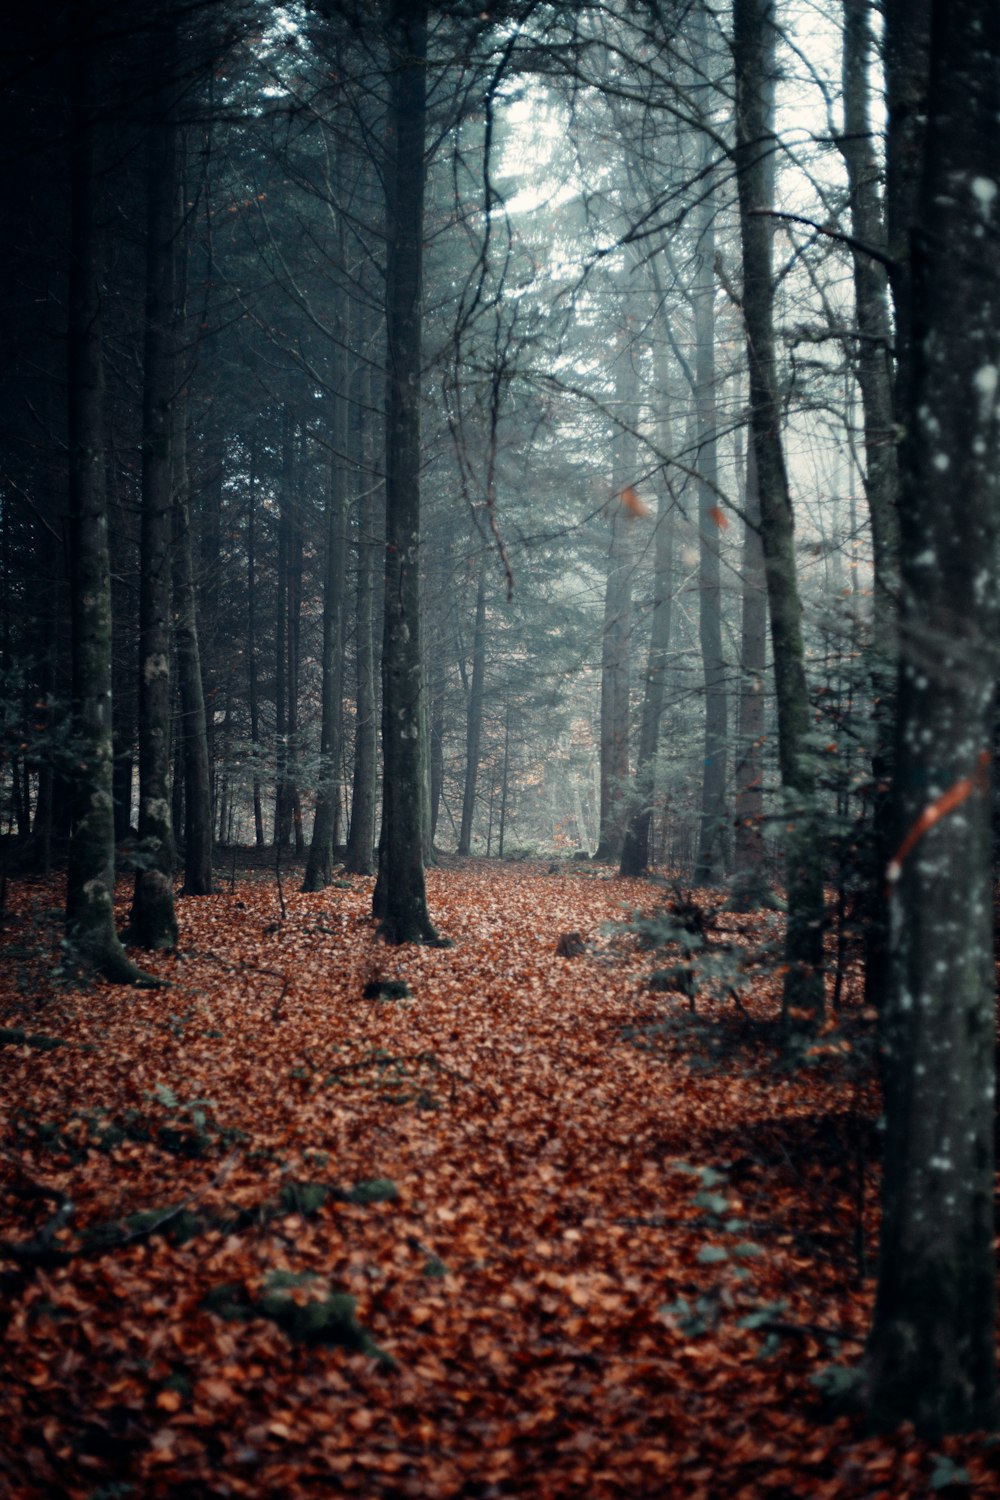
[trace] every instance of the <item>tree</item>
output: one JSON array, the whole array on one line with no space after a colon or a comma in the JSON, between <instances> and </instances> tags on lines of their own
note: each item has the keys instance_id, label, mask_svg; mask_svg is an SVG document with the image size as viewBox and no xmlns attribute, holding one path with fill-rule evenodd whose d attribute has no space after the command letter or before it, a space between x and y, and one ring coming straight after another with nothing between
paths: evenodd
<instances>
[{"instance_id":1,"label":"tree","mask_svg":"<svg viewBox=\"0 0 1000 1500\"><path fill-rule=\"evenodd\" d=\"M699 632L704 678L705 704L704 764L698 853L694 877L701 884L719 883L724 875L726 811L726 760L728 719L725 662L722 645L722 630L720 537L724 518L719 504L716 369L715 198L712 188L714 143L703 133L699 177L700 194L696 212L696 279L692 294L695 324L695 396L698 428ZM698 42L703 43L705 27L703 10L696 8Z\"/></svg>"},{"instance_id":2,"label":"tree","mask_svg":"<svg viewBox=\"0 0 1000 1500\"><path fill-rule=\"evenodd\" d=\"M325 559L323 597L320 770L312 835L302 890L318 891L330 883L332 876L334 833L340 794L340 767L342 736L343 624L345 549L347 414L347 391L334 392L335 416L332 426L333 448L326 508ZM341 381L346 383L346 359L339 359Z\"/></svg>"},{"instance_id":3,"label":"tree","mask_svg":"<svg viewBox=\"0 0 1000 1500\"><path fill-rule=\"evenodd\" d=\"M776 32L773 0L733 0L733 47L736 81L736 163L744 276L744 316L748 348L752 438L755 452L777 701L779 754L786 834L786 868L788 911L784 997L785 1017L795 1031L799 1020L815 1019L823 1010L823 888L813 760L808 743L810 722L794 540L794 524L783 448L775 353L770 213L773 207L769 159L776 146L773 125Z\"/></svg>"},{"instance_id":4,"label":"tree","mask_svg":"<svg viewBox=\"0 0 1000 1500\"><path fill-rule=\"evenodd\" d=\"M143 379L142 499L139 647L139 856L129 923L129 939L148 949L173 949L178 931L173 899L173 879L176 856L169 801L171 692L170 648L171 550L173 515L173 436L177 374L175 353L177 213L179 189L176 112L177 21L168 13L147 39L153 55L149 73L156 80L150 100L147 172L146 279Z\"/></svg>"},{"instance_id":5,"label":"tree","mask_svg":"<svg viewBox=\"0 0 1000 1500\"><path fill-rule=\"evenodd\" d=\"M1000 227L1000 14L991 0L935 0L932 12L931 74L922 170L912 246L911 370L905 401L900 504L902 588L890 891L890 967L882 1018L887 1130L878 1295L868 1349L871 1418L881 1428L909 1419L928 1436L989 1426L996 1420L994 1185L995 996L989 775L996 699L995 644L1000 623L994 562L1000 542L1000 430L997 401L1000 360L1000 264L994 252Z\"/></svg>"},{"instance_id":6,"label":"tree","mask_svg":"<svg viewBox=\"0 0 1000 1500\"><path fill-rule=\"evenodd\" d=\"M424 825L420 587L420 477L421 307L426 118L427 0L391 0L388 26L392 71L391 101L388 123L386 312L387 356L385 605L382 669L383 798L378 871L372 906L383 936L390 943L437 941L427 907L424 873Z\"/></svg>"},{"instance_id":7,"label":"tree","mask_svg":"<svg viewBox=\"0 0 1000 1500\"><path fill-rule=\"evenodd\" d=\"M655 767L664 699L673 610L674 532L674 499L664 473L660 479L655 527L652 616L642 704L634 783L631 792L631 810L623 843L619 871L622 876L637 876L645 873L649 864L655 781ZM655 361L658 408L658 438L661 451L667 453L672 447L671 405L672 393L664 350L661 345Z\"/></svg>"},{"instance_id":8,"label":"tree","mask_svg":"<svg viewBox=\"0 0 1000 1500\"><path fill-rule=\"evenodd\" d=\"M97 33L91 0L76 0L72 17L72 107L70 135L71 199L68 350L69 458L73 724L76 773L67 883L66 938L77 961L116 982L135 983L144 977L126 957L114 926L114 825L112 783L111 686L111 604L105 476L104 385L101 309L101 261L95 169L95 132L93 82Z\"/></svg>"}]
</instances>

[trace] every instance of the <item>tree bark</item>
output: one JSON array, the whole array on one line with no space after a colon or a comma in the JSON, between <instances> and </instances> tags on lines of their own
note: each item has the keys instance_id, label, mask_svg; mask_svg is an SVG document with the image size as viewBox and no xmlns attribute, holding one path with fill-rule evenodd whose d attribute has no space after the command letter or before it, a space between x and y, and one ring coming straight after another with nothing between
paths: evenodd
<instances>
[{"instance_id":1,"label":"tree bark","mask_svg":"<svg viewBox=\"0 0 1000 1500\"><path fill-rule=\"evenodd\" d=\"M794 542L794 525L781 433L781 406L778 398L774 332L771 230L768 215L773 206L769 160L776 147L773 125L776 35L773 0L733 0L736 89L736 165L744 271L744 311L748 348L752 434L757 465L763 544L774 660L785 845L788 914L783 1012L789 1033L814 1025L823 1011L823 890L813 761L807 742L810 720Z\"/></svg>"},{"instance_id":2,"label":"tree bark","mask_svg":"<svg viewBox=\"0 0 1000 1500\"><path fill-rule=\"evenodd\" d=\"M182 894L196 897L213 893L213 823L206 715L201 666L188 503L186 431L179 421L176 434L174 515L175 633L181 713L178 731L182 738L184 786L184 879Z\"/></svg>"},{"instance_id":3,"label":"tree bark","mask_svg":"<svg viewBox=\"0 0 1000 1500\"><path fill-rule=\"evenodd\" d=\"M172 445L176 372L175 349L175 245L178 200L177 131L174 111L176 26L170 17L151 40L157 85L152 97L147 178L146 278L143 386L142 493L140 560L139 763L139 853L129 925L130 941L149 949L174 949L178 934L172 889L176 856L169 797L171 707L170 635L171 613L171 553L173 498Z\"/></svg>"},{"instance_id":4,"label":"tree bark","mask_svg":"<svg viewBox=\"0 0 1000 1500\"><path fill-rule=\"evenodd\" d=\"M134 983L143 977L126 957L116 932L113 903L114 871L114 821L112 784L111 655L111 605L105 465L104 392L100 284L101 262L97 216L92 72L94 64L93 3L75 0L73 10L70 175L71 206L68 339L68 455L70 531L73 738L77 775L74 788L67 883L66 938L75 961L115 982Z\"/></svg>"},{"instance_id":5,"label":"tree bark","mask_svg":"<svg viewBox=\"0 0 1000 1500\"><path fill-rule=\"evenodd\" d=\"M339 351L333 398L332 452L327 500L323 612L322 679L320 773L311 843L302 888L305 892L321 890L332 881L334 830L340 793L343 677L343 606L345 569L346 455L348 439L348 402L346 388L346 361Z\"/></svg>"},{"instance_id":6,"label":"tree bark","mask_svg":"<svg viewBox=\"0 0 1000 1500\"><path fill-rule=\"evenodd\" d=\"M698 884L719 884L725 876L726 790L726 757L728 730L726 667L722 649L721 572L720 548L721 528L718 483L715 347L715 198L711 190L711 162L714 145L705 136L702 151L699 203L696 215L697 253L696 282L692 293L695 316L695 392L698 428L697 483L699 524L699 632L705 692L705 724L699 848L693 877Z\"/></svg>"},{"instance_id":7,"label":"tree bark","mask_svg":"<svg viewBox=\"0 0 1000 1500\"><path fill-rule=\"evenodd\" d=\"M631 802L632 808L625 834L619 870L622 877L646 874L650 860L656 761L665 693L673 610L674 530L673 499L664 474L659 490L654 549L654 572L651 629L644 685L636 766ZM672 450L670 414L670 389L665 360L661 355L658 359L659 438L661 450L668 453Z\"/></svg>"},{"instance_id":8,"label":"tree bark","mask_svg":"<svg viewBox=\"0 0 1000 1500\"><path fill-rule=\"evenodd\" d=\"M466 718L466 766L459 840L457 852L461 855L470 855L479 763L484 700L486 603L486 562L484 558L480 563L474 624L471 679L469 683Z\"/></svg>"},{"instance_id":9,"label":"tree bark","mask_svg":"<svg viewBox=\"0 0 1000 1500\"><path fill-rule=\"evenodd\" d=\"M284 407L282 419L282 455L277 534L277 581L275 611L275 795L273 843L281 848L288 843L291 831L293 794L288 770L289 760L288 703L289 618L288 585L291 538L291 494L294 472L294 427L290 408Z\"/></svg>"},{"instance_id":10,"label":"tree bark","mask_svg":"<svg viewBox=\"0 0 1000 1500\"><path fill-rule=\"evenodd\" d=\"M252 781L255 845L259 849L265 846L259 760L260 734L257 653L256 509L257 447L255 437L251 442L248 485L246 547L247 569L247 679L250 722L251 754L253 758Z\"/></svg>"},{"instance_id":11,"label":"tree bark","mask_svg":"<svg viewBox=\"0 0 1000 1500\"><path fill-rule=\"evenodd\" d=\"M994 1188L995 994L989 773L994 729L998 608L995 561L1000 540L1000 435L997 400L1000 359L1000 198L996 178L1000 149L1000 14L992 0L935 0L924 164L912 247L911 384L905 405L900 498L902 581L892 860L890 864L890 966L882 1032L887 1127L878 1292L868 1352L871 1419L881 1429L910 1419L924 1436L991 1427L996 1419Z\"/></svg>"},{"instance_id":12,"label":"tree bark","mask_svg":"<svg viewBox=\"0 0 1000 1500\"><path fill-rule=\"evenodd\" d=\"M375 836L377 748L376 721L377 708L373 630L374 585L378 543L369 533L371 522L362 506L358 523L358 566L355 603L356 651L355 730L351 809L346 865L352 872L366 874L374 873L374 840Z\"/></svg>"},{"instance_id":13,"label":"tree bark","mask_svg":"<svg viewBox=\"0 0 1000 1500\"><path fill-rule=\"evenodd\" d=\"M888 275L885 265L858 248L853 253L857 347L853 363L862 402L865 452L864 482L871 523L874 564L874 606L869 668L874 705L875 743L872 762L872 817L870 898L864 921L866 996L874 1001L884 988L888 937L887 909L880 872L889 857L888 792L892 774L892 741L895 717L894 684L899 577L898 461L893 389L892 333L888 301ZM861 244L887 250L885 219L879 191L879 166L871 133L869 75L873 47L868 0L844 0L843 90L844 132L839 145L847 167L852 235Z\"/></svg>"},{"instance_id":14,"label":"tree bark","mask_svg":"<svg viewBox=\"0 0 1000 1500\"><path fill-rule=\"evenodd\" d=\"M383 801L378 873L372 904L382 937L392 944L438 940L427 909L424 869L424 792L422 726L422 662L420 644L420 421L424 178L425 174L427 0L392 0L388 16L392 65L386 217L387 241L386 313L388 366L386 440L386 574L382 676Z\"/></svg>"},{"instance_id":15,"label":"tree bark","mask_svg":"<svg viewBox=\"0 0 1000 1500\"><path fill-rule=\"evenodd\" d=\"M600 813L597 860L620 862L625 833L629 771L630 650L633 560L630 532L636 518L624 502L624 493L635 477L635 374L632 364L633 352L628 335L628 320L623 314L615 361L615 407L619 422L613 444L612 496L607 510L610 526L602 640L600 719Z\"/></svg>"},{"instance_id":16,"label":"tree bark","mask_svg":"<svg viewBox=\"0 0 1000 1500\"><path fill-rule=\"evenodd\" d=\"M760 507L754 446L751 440L747 448L742 569L742 595L737 738L734 772L735 792L734 820L735 824L732 905L735 911L754 911L764 904L774 905L764 873L765 846L764 842L763 749L766 731L764 690L765 686L767 609L766 575L760 529Z\"/></svg>"}]
</instances>

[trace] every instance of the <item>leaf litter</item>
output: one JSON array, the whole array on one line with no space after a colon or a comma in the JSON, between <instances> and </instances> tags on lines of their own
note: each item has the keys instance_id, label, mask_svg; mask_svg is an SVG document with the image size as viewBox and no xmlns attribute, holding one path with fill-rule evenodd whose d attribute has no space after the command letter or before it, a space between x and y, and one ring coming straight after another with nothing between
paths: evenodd
<instances>
[{"instance_id":1,"label":"leaf litter","mask_svg":"<svg viewBox=\"0 0 1000 1500\"><path fill-rule=\"evenodd\" d=\"M388 948L375 940L370 881L355 879L316 895L290 895L278 921L274 889L250 879L214 896L179 900L181 951L147 959L168 989L68 991L54 980L51 911L61 900L56 881L12 888L0 986L3 1057L0 1253L5 1322L0 1389L0 1491L11 1496L146 1497L353 1494L370 1497L904 1497L943 1492L1000 1495L1000 1455L984 1434L927 1447L908 1432L868 1437L859 1413L857 1368L871 1311L877 1230L877 1113L868 1017L849 1009L796 1071L775 1064L779 985L766 965L748 966L736 1003L725 985L696 995L650 989L648 975L664 962L638 933L663 901L648 883L596 877L591 869L469 863L427 873L431 910L452 948ZM737 947L774 933L733 916ZM580 936L564 958L557 936Z\"/></svg>"}]
</instances>

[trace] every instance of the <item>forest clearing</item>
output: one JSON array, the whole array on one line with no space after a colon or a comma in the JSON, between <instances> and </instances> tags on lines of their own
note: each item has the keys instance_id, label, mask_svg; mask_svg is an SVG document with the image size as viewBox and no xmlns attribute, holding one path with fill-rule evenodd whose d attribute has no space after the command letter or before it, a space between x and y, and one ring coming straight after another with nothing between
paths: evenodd
<instances>
[{"instance_id":1,"label":"forest clearing","mask_svg":"<svg viewBox=\"0 0 1000 1500\"><path fill-rule=\"evenodd\" d=\"M1 1240L5 1314L0 1412L0 1491L12 1496L139 1497L214 1495L892 1497L1000 1493L1000 1450L981 1434L922 1444L907 1427L875 1439L851 1411L849 1376L870 1325L877 1228L877 1099L872 1022L849 970L841 1009L798 1068L782 1068L776 1042L781 983L756 951L780 919L722 913L719 892L682 892L691 905L713 910L707 946L743 957L738 1000L651 989L664 954L638 941L628 918L678 900L669 884L622 880L598 865L458 861L426 874L430 904L447 947L390 947L376 940L369 879L350 878L316 896L278 891L273 871L240 872L214 895L178 901L183 937L176 953L143 956L169 987L64 989L53 976L63 893L55 880L11 883L4 922L0 1014L4 1070Z\"/></svg>"}]
</instances>

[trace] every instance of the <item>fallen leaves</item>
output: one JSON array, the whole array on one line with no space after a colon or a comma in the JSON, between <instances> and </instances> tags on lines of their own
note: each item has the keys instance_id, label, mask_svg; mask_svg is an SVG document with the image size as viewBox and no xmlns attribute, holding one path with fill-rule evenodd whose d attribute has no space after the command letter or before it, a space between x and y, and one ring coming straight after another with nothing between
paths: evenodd
<instances>
[{"instance_id":1,"label":"fallen leaves","mask_svg":"<svg viewBox=\"0 0 1000 1500\"><path fill-rule=\"evenodd\" d=\"M58 1230L61 1265L0 1258L7 1308L0 1404L0 1484L16 1495L88 1496L124 1485L142 1497L336 1493L372 1496L918 1496L942 1466L906 1434L878 1441L829 1408L810 1375L855 1356L869 1319L872 1283L858 1271L856 1241L874 1242L872 1173L874 1093L857 1070L849 1103L841 1070L860 1066L831 1031L809 1073L794 1076L772 1069L768 1049L739 1031L775 1015L780 1002L758 972L737 1016L731 1002L648 992L651 955L610 928L652 897L641 884L490 864L428 873L434 921L456 946L385 953L369 918L370 882L287 899L284 919L267 882L239 882L231 893L179 902L184 953L150 960L171 988L134 994L102 985L84 996L51 990L43 954L28 986L13 954L4 959L0 1022L63 1044L6 1048L0 1241L34 1241L65 1198L74 1212ZM994 1453L974 1438L947 1447L983 1495L997 1492ZM8 907L25 934L36 920L40 888L13 888ZM570 965L553 951L559 931L586 938Z\"/></svg>"}]
</instances>

